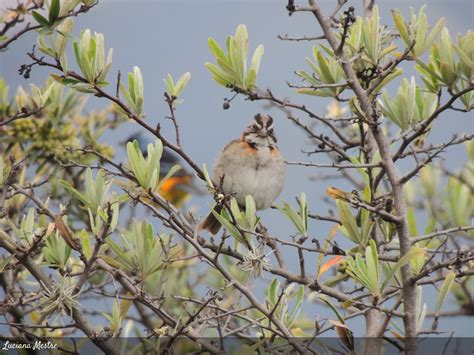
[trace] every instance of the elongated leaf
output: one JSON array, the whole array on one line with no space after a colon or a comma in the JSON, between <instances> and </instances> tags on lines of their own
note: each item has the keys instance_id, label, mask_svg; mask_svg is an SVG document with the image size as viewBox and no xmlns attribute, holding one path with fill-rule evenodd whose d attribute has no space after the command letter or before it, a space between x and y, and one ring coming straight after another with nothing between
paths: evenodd
<instances>
[{"instance_id":1,"label":"elongated leaf","mask_svg":"<svg viewBox=\"0 0 474 355\"><path fill-rule=\"evenodd\" d=\"M48 20L36 11L32 11L32 15L35 20L42 26L45 27L49 27L49 23Z\"/></svg>"},{"instance_id":2,"label":"elongated leaf","mask_svg":"<svg viewBox=\"0 0 474 355\"><path fill-rule=\"evenodd\" d=\"M301 234L305 234L306 232L305 227L303 221L294 208L286 202L285 203L284 201L283 206L277 206L278 210L287 216L292 222Z\"/></svg>"},{"instance_id":3,"label":"elongated leaf","mask_svg":"<svg viewBox=\"0 0 474 355\"><path fill-rule=\"evenodd\" d=\"M91 258L92 254L92 250L88 233L85 231L82 232L84 233L80 233L82 248L82 250L88 261Z\"/></svg>"},{"instance_id":4,"label":"elongated leaf","mask_svg":"<svg viewBox=\"0 0 474 355\"><path fill-rule=\"evenodd\" d=\"M308 230L308 205L306 195L303 191L300 196L300 202L299 200L300 206L300 217L302 220L305 232Z\"/></svg>"},{"instance_id":5,"label":"elongated leaf","mask_svg":"<svg viewBox=\"0 0 474 355\"><path fill-rule=\"evenodd\" d=\"M402 15L398 9L394 9L396 10L392 10L392 16L394 20L395 25L401 37L407 46L410 45L410 40L406 24L404 19Z\"/></svg>"},{"instance_id":6,"label":"elongated leaf","mask_svg":"<svg viewBox=\"0 0 474 355\"><path fill-rule=\"evenodd\" d=\"M101 255L100 258L104 260L107 264L113 267L121 269L123 268L123 264L115 259L106 255Z\"/></svg>"},{"instance_id":7,"label":"elongated leaf","mask_svg":"<svg viewBox=\"0 0 474 355\"><path fill-rule=\"evenodd\" d=\"M120 267L125 266L126 269L131 270L133 269L133 265L130 261L130 258L123 251L121 247L110 238L106 238L106 244L112 249L119 258L120 260ZM107 261L107 259L103 258L106 256L104 255L100 257Z\"/></svg>"},{"instance_id":8,"label":"elongated leaf","mask_svg":"<svg viewBox=\"0 0 474 355\"><path fill-rule=\"evenodd\" d=\"M236 199L234 198L232 198L230 202L230 208L231 212L235 219L237 223L237 225L242 226L245 228L245 217L243 213L241 212L238 204Z\"/></svg>"},{"instance_id":9,"label":"elongated leaf","mask_svg":"<svg viewBox=\"0 0 474 355\"><path fill-rule=\"evenodd\" d=\"M233 78L215 65L211 63L207 62L208 63L205 63L206 68L213 74L213 78L220 84L226 87L229 85L233 85L235 83L234 82Z\"/></svg>"},{"instance_id":10,"label":"elongated leaf","mask_svg":"<svg viewBox=\"0 0 474 355\"><path fill-rule=\"evenodd\" d=\"M124 320L133 302L131 299L126 299L128 298L132 298L133 296L131 292L127 292L125 296L125 297L120 304L120 319Z\"/></svg>"},{"instance_id":11,"label":"elongated leaf","mask_svg":"<svg viewBox=\"0 0 474 355\"><path fill-rule=\"evenodd\" d=\"M421 248L414 247L406 254L394 265L392 267L390 271L387 275L382 285L381 290L383 291L397 271L404 265L410 262L415 257L419 255L421 255L425 253L425 249Z\"/></svg>"},{"instance_id":12,"label":"elongated leaf","mask_svg":"<svg viewBox=\"0 0 474 355\"><path fill-rule=\"evenodd\" d=\"M318 298L331 308L331 309L337 317L339 321L343 324L345 324L344 317L339 313L337 309L326 297L326 296L320 294L319 293Z\"/></svg>"},{"instance_id":13,"label":"elongated leaf","mask_svg":"<svg viewBox=\"0 0 474 355\"><path fill-rule=\"evenodd\" d=\"M56 20L58 19L60 11L60 1L58 0L52 0L51 3L51 5L49 11L49 24L52 25L53 25Z\"/></svg>"},{"instance_id":14,"label":"elongated leaf","mask_svg":"<svg viewBox=\"0 0 474 355\"><path fill-rule=\"evenodd\" d=\"M257 75L259 70L261 59L264 53L264 49L263 45L259 45L254 52L251 63L250 69L252 69L255 71L255 75Z\"/></svg>"},{"instance_id":15,"label":"elongated leaf","mask_svg":"<svg viewBox=\"0 0 474 355\"><path fill-rule=\"evenodd\" d=\"M326 194L333 199L337 200L340 199L344 200L345 199L348 197L348 193L344 191L334 187L328 187L326 190Z\"/></svg>"},{"instance_id":16,"label":"elongated leaf","mask_svg":"<svg viewBox=\"0 0 474 355\"><path fill-rule=\"evenodd\" d=\"M280 284L276 278L274 278L270 284L267 290L267 300L269 301L270 305L274 306L276 303L278 298L277 295L278 290L280 286Z\"/></svg>"},{"instance_id":17,"label":"elongated leaf","mask_svg":"<svg viewBox=\"0 0 474 355\"><path fill-rule=\"evenodd\" d=\"M246 208L245 209L245 217L248 224L248 228L252 230L255 228L257 222L256 213L256 208L254 200L252 196L251 195L247 195L245 199Z\"/></svg>"},{"instance_id":18,"label":"elongated leaf","mask_svg":"<svg viewBox=\"0 0 474 355\"><path fill-rule=\"evenodd\" d=\"M244 238L238 229L228 220L225 217L213 210L211 211L216 218L227 230L233 238L237 241L242 244L246 243L245 242Z\"/></svg>"},{"instance_id":19,"label":"elongated leaf","mask_svg":"<svg viewBox=\"0 0 474 355\"><path fill-rule=\"evenodd\" d=\"M318 278L328 270L332 267L339 264L343 261L343 257L339 255L333 257L320 267L318 274Z\"/></svg>"},{"instance_id":20,"label":"elongated leaf","mask_svg":"<svg viewBox=\"0 0 474 355\"><path fill-rule=\"evenodd\" d=\"M288 327L291 327L298 316L301 310L303 302L304 296L304 287L305 286L301 285L298 290L296 296L297 301L294 307L288 316L288 317L287 321L285 325Z\"/></svg>"},{"instance_id":21,"label":"elongated leaf","mask_svg":"<svg viewBox=\"0 0 474 355\"><path fill-rule=\"evenodd\" d=\"M227 58L224 52L217 42L212 38L208 38L208 45L212 53L217 60L218 58L227 63Z\"/></svg>"},{"instance_id":22,"label":"elongated leaf","mask_svg":"<svg viewBox=\"0 0 474 355\"><path fill-rule=\"evenodd\" d=\"M55 226L61 236L67 244L70 247L75 250L79 250L80 248L77 242L74 238L72 234L60 215L55 215L54 218Z\"/></svg>"},{"instance_id":23,"label":"elongated leaf","mask_svg":"<svg viewBox=\"0 0 474 355\"><path fill-rule=\"evenodd\" d=\"M185 72L180 78L176 84L176 86L174 92L173 91L174 96L178 97L182 91L187 85L190 79L191 79L191 75L189 72Z\"/></svg>"},{"instance_id":24,"label":"elongated leaf","mask_svg":"<svg viewBox=\"0 0 474 355\"><path fill-rule=\"evenodd\" d=\"M440 287L436 305L435 308L435 314L438 315L445 300L454 282L456 276L456 272L455 271L451 271L449 272L448 272L445 279Z\"/></svg>"},{"instance_id":25,"label":"elongated leaf","mask_svg":"<svg viewBox=\"0 0 474 355\"><path fill-rule=\"evenodd\" d=\"M356 221L348 205L345 201L340 200L336 200L342 225L343 225L349 235L348 236L352 241L356 243L360 243L361 238L359 229L357 225Z\"/></svg>"},{"instance_id":26,"label":"elongated leaf","mask_svg":"<svg viewBox=\"0 0 474 355\"><path fill-rule=\"evenodd\" d=\"M11 254L0 261L0 273L3 273L5 269L12 260L14 259L15 255L16 254Z\"/></svg>"},{"instance_id":27,"label":"elongated leaf","mask_svg":"<svg viewBox=\"0 0 474 355\"><path fill-rule=\"evenodd\" d=\"M160 181L157 187L155 188L152 186L148 186L153 190L159 190L166 181L171 177L178 171L182 169L181 166L177 165L174 165L168 172Z\"/></svg>"},{"instance_id":28,"label":"elongated leaf","mask_svg":"<svg viewBox=\"0 0 474 355\"><path fill-rule=\"evenodd\" d=\"M70 183L64 180L59 180L59 184L75 197L85 204L87 204L87 197L83 194L78 191L74 188L72 186Z\"/></svg>"},{"instance_id":29,"label":"elongated leaf","mask_svg":"<svg viewBox=\"0 0 474 355\"><path fill-rule=\"evenodd\" d=\"M366 262L368 274L370 280L371 286L371 291L375 294L379 294L379 267L377 247L374 240L370 240L370 245L366 249Z\"/></svg>"},{"instance_id":30,"label":"elongated leaf","mask_svg":"<svg viewBox=\"0 0 474 355\"><path fill-rule=\"evenodd\" d=\"M324 257L327 250L331 244L332 239L334 238L338 231L340 226L341 225L337 224L336 225L332 227L326 238L322 248L324 252L319 254L317 266L318 274L322 273L321 272L321 265Z\"/></svg>"}]
</instances>

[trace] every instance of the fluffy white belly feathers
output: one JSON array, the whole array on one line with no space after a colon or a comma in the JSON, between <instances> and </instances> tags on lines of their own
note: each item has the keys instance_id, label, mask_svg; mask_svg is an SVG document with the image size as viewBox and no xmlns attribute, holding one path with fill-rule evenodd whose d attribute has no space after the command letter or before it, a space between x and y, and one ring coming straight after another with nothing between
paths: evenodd
<instances>
[{"instance_id":1,"label":"fluffy white belly feathers","mask_svg":"<svg viewBox=\"0 0 474 355\"><path fill-rule=\"evenodd\" d=\"M214 175L218 184L220 178L223 177L223 189L225 193L233 194L239 204L245 205L245 195L252 195L255 201L256 207L259 210L268 208L280 193L283 187L284 177L284 162L279 152L266 147L259 147L255 152L251 151L256 148L247 147L248 153L244 158L238 154L232 152L234 145L226 147L222 154L226 156L225 159L219 159L214 170ZM247 144L244 142L239 142L238 147L241 145Z\"/></svg>"}]
</instances>

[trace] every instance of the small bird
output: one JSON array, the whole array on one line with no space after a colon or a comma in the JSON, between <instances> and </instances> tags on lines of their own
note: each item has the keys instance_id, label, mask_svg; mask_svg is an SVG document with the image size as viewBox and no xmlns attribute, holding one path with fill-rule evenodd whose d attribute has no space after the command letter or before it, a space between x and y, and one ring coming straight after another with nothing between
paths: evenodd
<instances>
[{"instance_id":1,"label":"small bird","mask_svg":"<svg viewBox=\"0 0 474 355\"><path fill-rule=\"evenodd\" d=\"M224 193L233 196L241 207L245 206L245 197L249 195L253 196L257 210L268 209L281 192L284 184L285 165L281 153L276 145L277 141L274 133L272 116L258 113L239 139L234 140L227 144L219 156L215 165L213 173L215 182L220 183ZM219 222L211 212L198 226L198 231L207 230L212 234L216 234L221 226ZM213 209L219 213L223 206L216 205Z\"/></svg>"}]
</instances>

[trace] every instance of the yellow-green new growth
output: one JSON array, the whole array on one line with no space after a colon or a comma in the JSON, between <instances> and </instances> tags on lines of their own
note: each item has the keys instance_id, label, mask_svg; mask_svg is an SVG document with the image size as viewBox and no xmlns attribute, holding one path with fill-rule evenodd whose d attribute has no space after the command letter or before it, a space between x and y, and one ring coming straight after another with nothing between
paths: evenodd
<instances>
[{"instance_id":1,"label":"yellow-green new growth","mask_svg":"<svg viewBox=\"0 0 474 355\"><path fill-rule=\"evenodd\" d=\"M216 41L212 38L208 38L208 44L211 51L216 60L217 65L207 62L205 64L206 68L213 74L213 79L218 83L226 87L236 87L245 91L250 91L255 88L256 79L264 49L263 45L259 45L254 52L251 62L250 67L247 66L248 54L248 34L246 26L241 24L237 29L234 36L229 36L226 41L227 51L226 54Z\"/></svg>"}]
</instances>

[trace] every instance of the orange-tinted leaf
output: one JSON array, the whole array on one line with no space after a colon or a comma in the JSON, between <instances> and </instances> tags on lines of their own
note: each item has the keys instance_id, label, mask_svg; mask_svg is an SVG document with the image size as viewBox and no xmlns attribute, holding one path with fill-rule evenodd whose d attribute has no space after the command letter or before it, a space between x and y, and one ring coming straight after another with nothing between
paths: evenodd
<instances>
[{"instance_id":1,"label":"orange-tinted leaf","mask_svg":"<svg viewBox=\"0 0 474 355\"><path fill-rule=\"evenodd\" d=\"M331 324L335 326L337 334L346 347L350 350L354 350L354 341L352 331L344 324L339 321L335 320L328 320Z\"/></svg>"},{"instance_id":2,"label":"orange-tinted leaf","mask_svg":"<svg viewBox=\"0 0 474 355\"><path fill-rule=\"evenodd\" d=\"M344 191L334 187L328 187L326 190L326 194L333 199L341 199L345 200L347 197L348 193Z\"/></svg>"},{"instance_id":3,"label":"orange-tinted leaf","mask_svg":"<svg viewBox=\"0 0 474 355\"><path fill-rule=\"evenodd\" d=\"M321 268L323 258L326 256L326 252L330 245L330 243L335 236L340 226L339 224L335 224L328 234L323 245L323 253L320 253L317 264L317 270L320 270Z\"/></svg>"},{"instance_id":4,"label":"orange-tinted leaf","mask_svg":"<svg viewBox=\"0 0 474 355\"><path fill-rule=\"evenodd\" d=\"M45 234L44 237L44 238L48 238L52 233L54 231L55 225L54 223L49 223Z\"/></svg>"},{"instance_id":5,"label":"orange-tinted leaf","mask_svg":"<svg viewBox=\"0 0 474 355\"><path fill-rule=\"evenodd\" d=\"M344 329L350 330L345 324L340 321L337 320L333 320L329 319L328 322L337 327L346 328Z\"/></svg>"},{"instance_id":6,"label":"orange-tinted leaf","mask_svg":"<svg viewBox=\"0 0 474 355\"><path fill-rule=\"evenodd\" d=\"M340 263L343 259L344 258L340 255L336 255L338 256L335 256L321 266L321 267L318 274L318 278L330 268Z\"/></svg>"},{"instance_id":7,"label":"orange-tinted leaf","mask_svg":"<svg viewBox=\"0 0 474 355\"><path fill-rule=\"evenodd\" d=\"M399 333L395 331L391 331L391 332L398 340L403 341L405 340L405 337Z\"/></svg>"},{"instance_id":8,"label":"orange-tinted leaf","mask_svg":"<svg viewBox=\"0 0 474 355\"><path fill-rule=\"evenodd\" d=\"M57 82L62 83L63 81L63 77L58 75L52 74L50 74L51 78Z\"/></svg>"},{"instance_id":9,"label":"orange-tinted leaf","mask_svg":"<svg viewBox=\"0 0 474 355\"><path fill-rule=\"evenodd\" d=\"M331 241L334 237L336 234L340 226L341 225L337 224L333 226L333 227L328 234L326 238L326 240Z\"/></svg>"},{"instance_id":10,"label":"orange-tinted leaf","mask_svg":"<svg viewBox=\"0 0 474 355\"><path fill-rule=\"evenodd\" d=\"M67 244L68 244L68 246L75 250L79 250L79 247L77 242L73 237L71 232L62 219L63 218L59 215L54 215L54 220L56 228L59 232L59 233Z\"/></svg>"}]
</instances>

